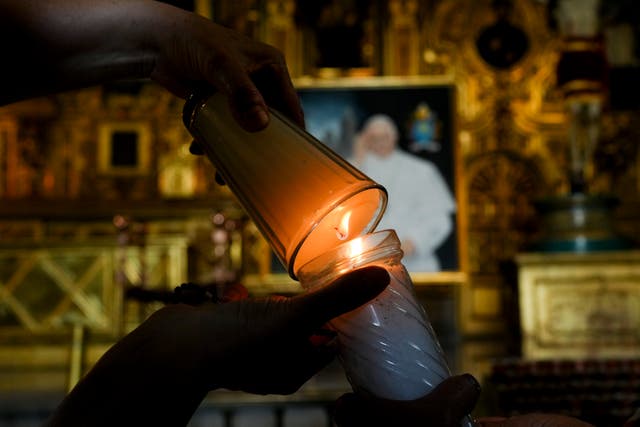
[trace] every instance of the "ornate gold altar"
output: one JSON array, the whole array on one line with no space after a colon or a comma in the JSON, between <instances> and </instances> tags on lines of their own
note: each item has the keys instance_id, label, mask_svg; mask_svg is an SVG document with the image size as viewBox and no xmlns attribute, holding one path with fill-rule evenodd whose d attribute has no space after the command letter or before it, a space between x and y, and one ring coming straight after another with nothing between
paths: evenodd
<instances>
[{"instance_id":1,"label":"ornate gold altar","mask_svg":"<svg viewBox=\"0 0 640 427\"><path fill-rule=\"evenodd\" d=\"M195 11L282 49L299 87L379 79L447 81L455 87L453 140L456 152L458 227L461 245L460 271L442 275L415 275L418 291L450 351L453 370L470 372L482 379L496 357L513 354L513 331L519 327L514 310L520 297L526 339L525 354L532 357L589 353L594 338L585 328L609 323L617 328L600 354L634 354L638 337L630 329L640 325L633 310L639 297L634 284L640 269L636 252L584 255L521 255L539 236L539 217L534 203L542 197L564 194L569 186L564 172L569 161L566 119L554 76L561 44L544 1L507 1L505 10L489 0L390 0L379 2L332 2L342 13L326 14L313 2L285 0L237 1L195 0ZM212 284L242 280L254 295L299 292L296 284L274 266L269 248L227 189L214 183L214 168L203 158L188 153L190 138L180 119L183 102L150 82L123 82L0 107L0 391L64 390L116 339L143 319L160 303L133 299L129 290L169 291L184 281ZM621 202L614 215L616 228L628 237L640 234L640 165L636 143L640 135L636 105L620 107L604 111L599 145L595 148L593 191L615 195ZM346 61L321 41L349 25L358 37L341 44L357 54ZM516 45L501 51L496 31L506 26ZM521 268L519 287L505 271L505 266L516 260Z\"/></svg>"}]
</instances>

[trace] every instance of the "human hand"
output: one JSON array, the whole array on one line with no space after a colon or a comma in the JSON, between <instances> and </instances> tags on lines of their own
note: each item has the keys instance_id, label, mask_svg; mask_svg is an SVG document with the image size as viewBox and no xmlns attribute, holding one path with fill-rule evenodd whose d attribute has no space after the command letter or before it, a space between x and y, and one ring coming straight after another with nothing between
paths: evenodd
<instances>
[{"instance_id":1,"label":"human hand","mask_svg":"<svg viewBox=\"0 0 640 427\"><path fill-rule=\"evenodd\" d=\"M427 395L419 399L411 401L398 401L361 396L353 393L346 394L340 397L335 405L334 420L339 427L362 426L385 426L422 427L429 425L444 427L460 427L462 419L472 411L480 394L480 386L473 376L466 374L450 377L437 386Z\"/></svg>"},{"instance_id":2,"label":"human hand","mask_svg":"<svg viewBox=\"0 0 640 427\"><path fill-rule=\"evenodd\" d=\"M283 55L275 48L253 40L195 13L159 1L143 0L116 1L112 0L49 0L45 9L39 1L11 0L0 2L0 37L0 46L11 60L0 68L0 105L31 97L107 83L123 79L151 78L182 98L198 90L217 90L227 95L234 117L248 132L265 128L269 119L267 105L281 111L299 125L303 125L302 109L290 78Z\"/></svg>"},{"instance_id":3,"label":"human hand","mask_svg":"<svg viewBox=\"0 0 640 427\"><path fill-rule=\"evenodd\" d=\"M159 310L108 350L58 407L48 422L47 426L89 425L98 426L125 425L185 425L209 390L223 388L262 394L270 393L285 394L292 393L334 358L335 351L332 347L314 344L311 338L330 319L359 307L376 296L388 285L389 276L385 268L367 267L355 271L316 291L290 298L278 297L235 300L219 304L208 303L197 306L181 304L169 305Z\"/></svg>"},{"instance_id":4,"label":"human hand","mask_svg":"<svg viewBox=\"0 0 640 427\"><path fill-rule=\"evenodd\" d=\"M515 416L507 418L503 417L491 417L481 418L477 420L478 427L593 427L593 425L571 417L555 414L532 413L523 415Z\"/></svg>"},{"instance_id":5,"label":"human hand","mask_svg":"<svg viewBox=\"0 0 640 427\"><path fill-rule=\"evenodd\" d=\"M164 376L175 375L179 383L204 389L223 388L261 394L291 394L335 357L335 348L313 345L309 338L330 319L356 308L373 298L385 288L389 280L387 271L378 267L357 270L314 292L289 298L275 297L256 299L244 299L221 304L206 304L198 306L172 305L162 308L115 346L107 357L127 359L127 365L139 370L134 358L146 358L145 367Z\"/></svg>"},{"instance_id":6,"label":"human hand","mask_svg":"<svg viewBox=\"0 0 640 427\"><path fill-rule=\"evenodd\" d=\"M269 121L267 105L281 111L299 125L304 126L303 112L296 92L291 81L284 57L280 51L269 45L255 41L237 32L217 24L199 15L163 5L161 11L151 20L159 23L159 29L153 32L156 59L150 76L175 94L184 98L205 86L213 87L228 97L232 113L239 124L247 130L254 131L264 128Z\"/></svg>"}]
</instances>

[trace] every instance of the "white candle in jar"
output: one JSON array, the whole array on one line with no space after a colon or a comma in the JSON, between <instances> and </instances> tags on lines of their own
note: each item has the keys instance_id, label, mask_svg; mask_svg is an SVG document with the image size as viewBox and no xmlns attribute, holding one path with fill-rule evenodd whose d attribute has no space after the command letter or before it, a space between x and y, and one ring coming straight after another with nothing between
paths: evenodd
<instances>
[{"instance_id":1,"label":"white candle in jar","mask_svg":"<svg viewBox=\"0 0 640 427\"><path fill-rule=\"evenodd\" d=\"M355 238L304 265L299 272L300 282L307 289L326 284L350 270L371 265L378 265L386 268L391 278L389 286L371 302L330 322L337 332L340 348L340 358L353 390L383 398L399 400L412 400L423 396L450 375L443 352L422 305L416 299L410 277L401 262L402 253L399 241L394 231L386 230Z\"/></svg>"}]
</instances>

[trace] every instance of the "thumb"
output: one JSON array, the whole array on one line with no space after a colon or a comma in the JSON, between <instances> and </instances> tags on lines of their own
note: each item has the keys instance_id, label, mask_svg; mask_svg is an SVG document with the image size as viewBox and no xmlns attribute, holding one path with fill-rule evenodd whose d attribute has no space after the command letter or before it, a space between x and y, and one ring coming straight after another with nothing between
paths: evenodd
<instances>
[{"instance_id":1,"label":"thumb","mask_svg":"<svg viewBox=\"0 0 640 427\"><path fill-rule=\"evenodd\" d=\"M342 276L328 285L308 293L291 298L291 306L295 314L302 322L298 326L306 331L313 331L326 323L333 318L355 309L370 301L381 293L387 286L390 280L389 273L382 267L372 266L355 270Z\"/></svg>"}]
</instances>

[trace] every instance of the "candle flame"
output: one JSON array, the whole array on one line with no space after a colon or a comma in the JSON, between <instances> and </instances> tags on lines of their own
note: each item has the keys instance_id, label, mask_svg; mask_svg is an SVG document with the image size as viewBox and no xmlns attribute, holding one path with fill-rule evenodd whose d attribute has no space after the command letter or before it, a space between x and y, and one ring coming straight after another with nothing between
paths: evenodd
<instances>
[{"instance_id":1,"label":"candle flame","mask_svg":"<svg viewBox=\"0 0 640 427\"><path fill-rule=\"evenodd\" d=\"M335 227L334 227L336 231L336 234L339 240L346 240L349 234L349 222L351 214L351 210L345 213L345 214L342 218L339 225Z\"/></svg>"}]
</instances>

